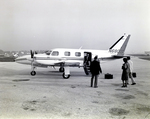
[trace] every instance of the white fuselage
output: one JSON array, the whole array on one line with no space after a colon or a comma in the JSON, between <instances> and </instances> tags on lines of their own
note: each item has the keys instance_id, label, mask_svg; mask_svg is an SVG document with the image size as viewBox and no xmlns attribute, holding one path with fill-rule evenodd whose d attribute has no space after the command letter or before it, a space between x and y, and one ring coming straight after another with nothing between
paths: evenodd
<instances>
[{"instance_id":1,"label":"white fuselage","mask_svg":"<svg viewBox=\"0 0 150 119\"><path fill-rule=\"evenodd\" d=\"M64 63L65 66L74 66L72 67L77 66L82 67L83 65L84 58L84 54L85 52L89 52L92 53L92 59L97 55L100 60L113 59L114 59L113 57L116 53L115 54L111 52L108 51L110 50L96 50L76 49L72 49L56 48L58 49L54 49L48 54L35 54L33 59L32 57L31 59L31 55L27 55L19 57L15 60L18 63L24 64L31 65L31 63L32 61L35 66L43 67L50 66L60 66L60 63Z\"/></svg>"}]
</instances>

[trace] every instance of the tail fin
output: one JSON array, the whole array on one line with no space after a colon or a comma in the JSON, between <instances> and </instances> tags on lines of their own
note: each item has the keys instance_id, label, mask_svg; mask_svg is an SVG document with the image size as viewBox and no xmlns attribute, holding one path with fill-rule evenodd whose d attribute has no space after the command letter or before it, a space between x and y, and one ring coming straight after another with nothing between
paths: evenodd
<instances>
[{"instance_id":1,"label":"tail fin","mask_svg":"<svg viewBox=\"0 0 150 119\"><path fill-rule=\"evenodd\" d=\"M130 36L131 35L126 35L125 33L125 35L121 37L118 41L109 48L109 52L113 53L118 56L123 56L124 54L124 52L128 43Z\"/></svg>"}]
</instances>

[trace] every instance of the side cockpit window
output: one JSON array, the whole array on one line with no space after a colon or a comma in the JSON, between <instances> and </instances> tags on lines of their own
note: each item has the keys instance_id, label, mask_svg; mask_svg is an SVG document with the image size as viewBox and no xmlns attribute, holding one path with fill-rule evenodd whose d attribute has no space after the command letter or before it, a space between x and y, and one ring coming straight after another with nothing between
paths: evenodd
<instances>
[{"instance_id":1,"label":"side cockpit window","mask_svg":"<svg viewBox=\"0 0 150 119\"><path fill-rule=\"evenodd\" d=\"M47 55L50 55L51 53L51 51L45 51L46 56Z\"/></svg>"},{"instance_id":2,"label":"side cockpit window","mask_svg":"<svg viewBox=\"0 0 150 119\"><path fill-rule=\"evenodd\" d=\"M63 54L66 56L70 56L70 52L67 51Z\"/></svg>"},{"instance_id":3,"label":"side cockpit window","mask_svg":"<svg viewBox=\"0 0 150 119\"><path fill-rule=\"evenodd\" d=\"M75 52L75 56L80 57L81 55L81 53L79 52Z\"/></svg>"},{"instance_id":4,"label":"side cockpit window","mask_svg":"<svg viewBox=\"0 0 150 119\"><path fill-rule=\"evenodd\" d=\"M53 51L52 54L52 56L58 56L59 54L59 52L57 51Z\"/></svg>"}]
</instances>

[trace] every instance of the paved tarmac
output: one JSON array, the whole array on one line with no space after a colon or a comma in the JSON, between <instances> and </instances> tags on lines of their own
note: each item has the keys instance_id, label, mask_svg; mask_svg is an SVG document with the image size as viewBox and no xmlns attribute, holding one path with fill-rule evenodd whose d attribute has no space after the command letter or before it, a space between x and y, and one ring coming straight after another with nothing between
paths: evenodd
<instances>
[{"instance_id":1,"label":"paved tarmac","mask_svg":"<svg viewBox=\"0 0 150 119\"><path fill-rule=\"evenodd\" d=\"M14 62L0 62L0 119L150 119L150 61L138 59L139 58L131 58L134 63L134 70L137 74L135 80L137 84L136 85L130 85L126 88L122 88L121 73L122 59L108 62L101 64L103 72L99 77L98 88L90 88L90 76L86 76L82 68L71 68L71 77L68 79L63 79L61 73L54 69L48 68L49 69L37 68L37 75L33 77L30 75L31 67L29 66L18 64ZM104 79L104 74L111 73L115 77L112 79Z\"/></svg>"}]
</instances>

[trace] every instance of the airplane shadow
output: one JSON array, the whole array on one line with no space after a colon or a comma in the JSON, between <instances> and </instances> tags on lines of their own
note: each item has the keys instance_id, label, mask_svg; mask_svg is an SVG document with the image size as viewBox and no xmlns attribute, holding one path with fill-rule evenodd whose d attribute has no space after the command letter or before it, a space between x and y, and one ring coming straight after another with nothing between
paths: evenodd
<instances>
[{"instance_id":1,"label":"airplane shadow","mask_svg":"<svg viewBox=\"0 0 150 119\"><path fill-rule=\"evenodd\" d=\"M15 72L11 75L15 75L27 77L38 78L38 77L43 78L41 77L46 78L59 79L63 79L62 75L63 73L64 72L54 71L36 71L36 75L35 76L31 76L30 71L29 72L25 71L17 71L19 72ZM87 75L83 73L85 72L81 72L77 71L78 72L71 72L70 74L70 78L79 77L90 77L90 75Z\"/></svg>"}]
</instances>

